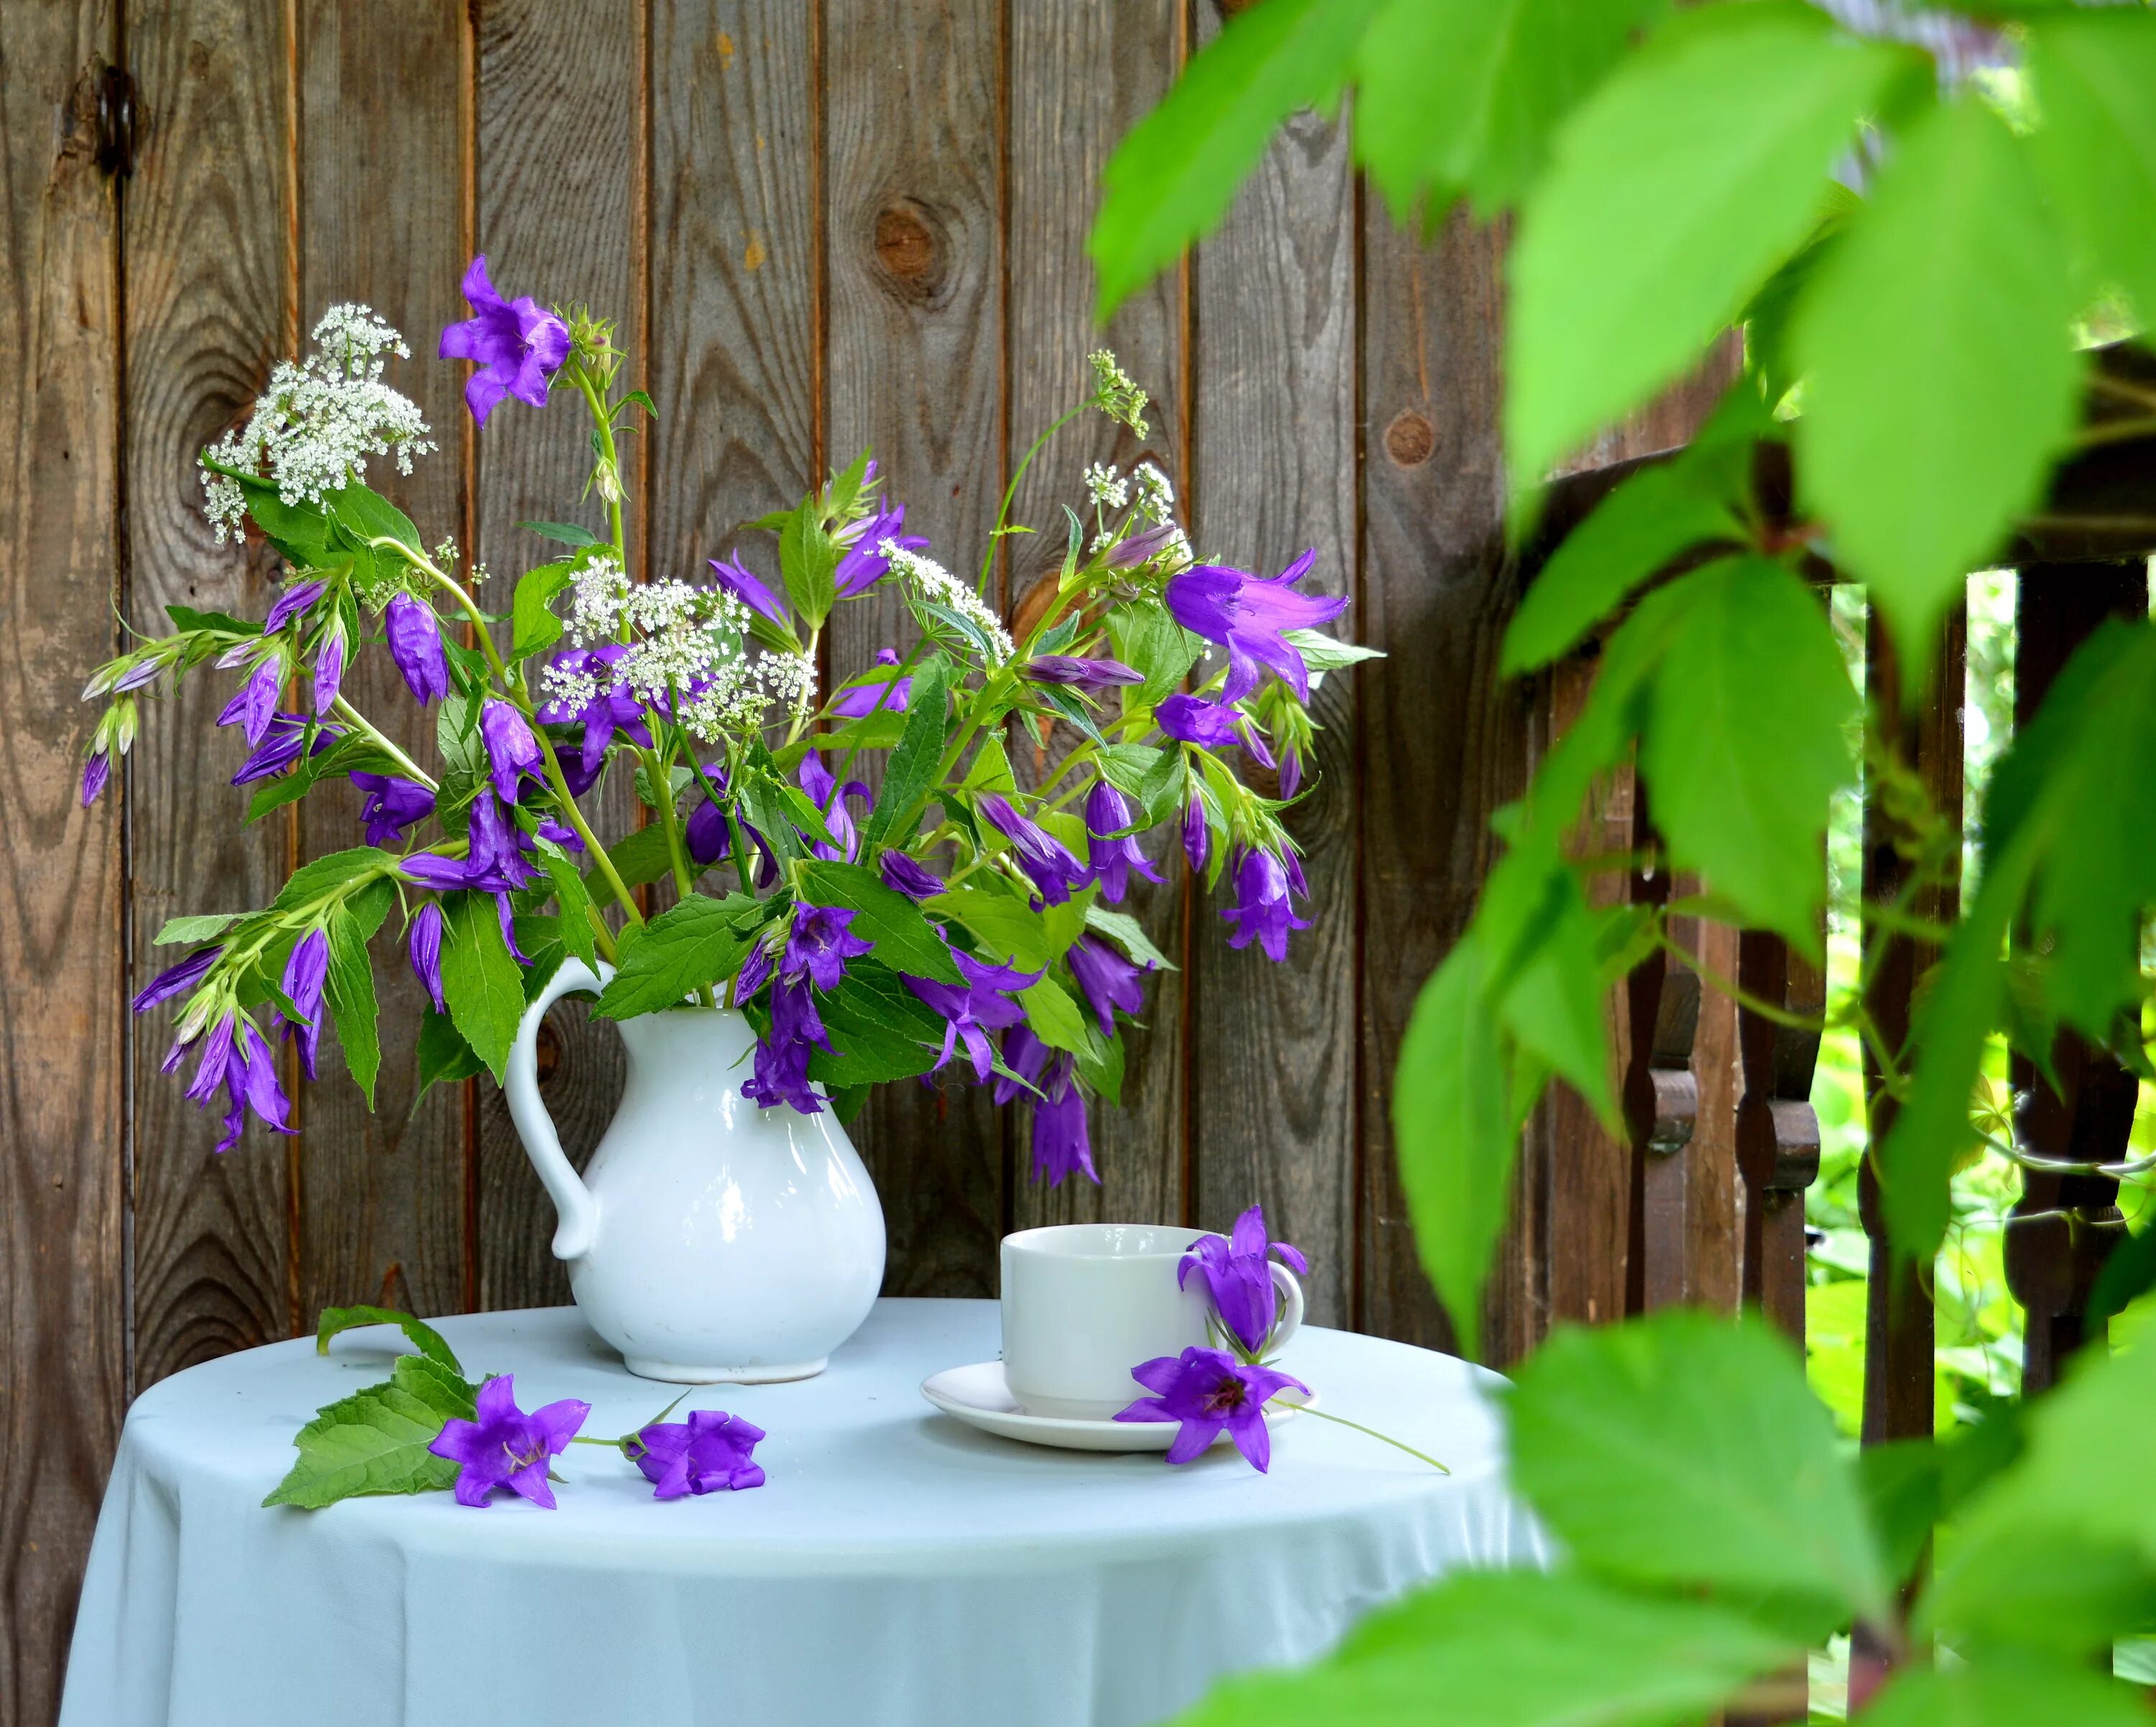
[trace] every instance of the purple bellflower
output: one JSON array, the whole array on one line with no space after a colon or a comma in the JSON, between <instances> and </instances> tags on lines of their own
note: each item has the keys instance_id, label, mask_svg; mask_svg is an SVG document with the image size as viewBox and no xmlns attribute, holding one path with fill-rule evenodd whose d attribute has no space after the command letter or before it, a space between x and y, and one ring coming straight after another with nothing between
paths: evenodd
<instances>
[{"instance_id":1,"label":"purple bellflower","mask_svg":"<svg viewBox=\"0 0 2156 1727\"><path fill-rule=\"evenodd\" d=\"M1279 767L1279 790L1283 799L1294 798L1300 786L1303 765L1301 751L1291 746L1283 751Z\"/></svg>"},{"instance_id":2,"label":"purple bellflower","mask_svg":"<svg viewBox=\"0 0 2156 1727\"><path fill-rule=\"evenodd\" d=\"M1302 891L1300 868L1291 854L1286 862L1270 850L1240 848L1232 862L1238 905L1224 911L1221 917L1235 928L1228 945L1240 949L1256 939L1269 959L1276 963L1285 961L1289 931L1310 928L1310 921L1294 912L1291 891Z\"/></svg>"},{"instance_id":3,"label":"purple bellflower","mask_svg":"<svg viewBox=\"0 0 2156 1727\"><path fill-rule=\"evenodd\" d=\"M1112 568L1130 568L1143 564L1178 542L1181 531L1173 522L1164 522L1131 534L1109 548L1105 561Z\"/></svg>"},{"instance_id":4,"label":"purple bellflower","mask_svg":"<svg viewBox=\"0 0 2156 1727\"><path fill-rule=\"evenodd\" d=\"M1081 935L1066 952L1065 960L1096 1015L1104 1036L1113 1036L1113 1013L1117 1009L1133 1017L1143 1008L1143 991L1140 980L1153 966L1137 966L1095 935Z\"/></svg>"},{"instance_id":5,"label":"purple bellflower","mask_svg":"<svg viewBox=\"0 0 2156 1727\"><path fill-rule=\"evenodd\" d=\"M634 1461L647 1479L654 1483L655 1498L665 1500L724 1490L744 1490L765 1483L765 1471L752 1459L754 1446L767 1437L765 1431L743 1419L721 1411L692 1411L685 1422L649 1425L634 1436Z\"/></svg>"},{"instance_id":6,"label":"purple bellflower","mask_svg":"<svg viewBox=\"0 0 2156 1727\"><path fill-rule=\"evenodd\" d=\"M367 845L379 846L402 844L406 829L432 815L435 801L434 793L417 782L398 776L355 770L347 777L365 794L361 814Z\"/></svg>"},{"instance_id":7,"label":"purple bellflower","mask_svg":"<svg viewBox=\"0 0 2156 1727\"><path fill-rule=\"evenodd\" d=\"M1036 682L1077 686L1094 692L1116 686L1134 686L1144 681L1142 675L1116 660L1050 654L1034 656L1019 669L1022 676Z\"/></svg>"},{"instance_id":8,"label":"purple bellflower","mask_svg":"<svg viewBox=\"0 0 2156 1727\"><path fill-rule=\"evenodd\" d=\"M1017 811L1004 796L988 793L978 798L977 810L1013 844L1027 873L1048 904L1062 904L1093 879L1093 871L1056 838Z\"/></svg>"},{"instance_id":9,"label":"purple bellflower","mask_svg":"<svg viewBox=\"0 0 2156 1727\"><path fill-rule=\"evenodd\" d=\"M1289 1243L1271 1241L1267 1235L1261 1205L1254 1205L1238 1216L1229 1238L1210 1234L1199 1239L1181 1260L1178 1270L1178 1287L1186 1287L1194 1272L1203 1279L1219 1319L1250 1360L1263 1354L1277 1320L1278 1293L1269 1262L1274 1257L1298 1275L1308 1274L1306 1256Z\"/></svg>"},{"instance_id":10,"label":"purple bellflower","mask_svg":"<svg viewBox=\"0 0 2156 1727\"><path fill-rule=\"evenodd\" d=\"M228 1101L216 1152L228 1152L239 1139L249 1109L271 1130L290 1135L289 1103L279 1080L277 1056L260 1032L249 1022L237 1015L228 1015L213 1022L198 1039L200 1051L197 1069L185 1095L204 1109L222 1086ZM177 1067L190 1046L175 1043L162 1066L168 1073Z\"/></svg>"},{"instance_id":11,"label":"purple bellflower","mask_svg":"<svg viewBox=\"0 0 2156 1727\"><path fill-rule=\"evenodd\" d=\"M282 591L270 609L263 627L264 635L275 635L295 616L304 612L323 595L328 586L326 579L316 579L292 586Z\"/></svg>"},{"instance_id":12,"label":"purple bellflower","mask_svg":"<svg viewBox=\"0 0 2156 1727\"><path fill-rule=\"evenodd\" d=\"M439 357L474 360L480 367L465 383L465 399L475 421L481 424L505 396L511 396L536 408L545 407L552 377L569 356L572 337L565 322L528 296L506 302L489 280L485 255L475 256L463 279L462 291L475 316L444 327L439 342Z\"/></svg>"},{"instance_id":13,"label":"purple bellflower","mask_svg":"<svg viewBox=\"0 0 2156 1727\"><path fill-rule=\"evenodd\" d=\"M1132 872L1158 884L1163 879L1146 856L1136 835L1125 831L1132 826L1132 809L1122 792L1105 779L1097 779L1085 804L1085 820L1089 835L1092 872L1101 885L1101 895L1111 906L1124 899Z\"/></svg>"},{"instance_id":14,"label":"purple bellflower","mask_svg":"<svg viewBox=\"0 0 2156 1727\"><path fill-rule=\"evenodd\" d=\"M786 1028L797 1035L781 1037L779 1008L784 1002L808 995L805 985L781 985L773 990L773 1031L770 1038L760 1040L756 1047L752 1078L742 1085L742 1097L767 1109L785 1103L805 1116L822 1113L824 1103L811 1085L807 1071L814 1041L795 1025ZM809 1015L814 1017L813 1002L809 1004Z\"/></svg>"},{"instance_id":15,"label":"purple bellflower","mask_svg":"<svg viewBox=\"0 0 2156 1727\"><path fill-rule=\"evenodd\" d=\"M216 717L218 726L239 722L250 746L259 746L277 713L277 704L283 682L282 662L274 655L259 664L242 686Z\"/></svg>"},{"instance_id":16,"label":"purple bellflower","mask_svg":"<svg viewBox=\"0 0 2156 1727\"><path fill-rule=\"evenodd\" d=\"M561 672L588 676L596 691L591 701L579 708L557 702L539 707L536 717L547 724L583 724L584 729L580 753L582 766L594 776L617 732L647 749L653 744L642 706L624 684L618 683L619 664L629 650L624 645L612 644L595 648L568 650L555 657L552 666Z\"/></svg>"},{"instance_id":17,"label":"purple bellflower","mask_svg":"<svg viewBox=\"0 0 2156 1727\"><path fill-rule=\"evenodd\" d=\"M1181 824L1181 840L1193 873L1204 872L1210 854L1210 832L1201 796L1194 789L1185 805Z\"/></svg>"},{"instance_id":18,"label":"purple bellflower","mask_svg":"<svg viewBox=\"0 0 2156 1727\"><path fill-rule=\"evenodd\" d=\"M706 562L716 574L721 589L759 614L783 629L791 629L791 619L784 604L762 580L735 558L732 560L711 559Z\"/></svg>"},{"instance_id":19,"label":"purple bellflower","mask_svg":"<svg viewBox=\"0 0 2156 1727\"><path fill-rule=\"evenodd\" d=\"M889 558L880 549L887 540L905 550L916 552L926 548L929 542L925 537L903 534L904 505L888 505L872 515L841 528L833 536L844 549L833 574L839 599L855 598L881 580L889 570Z\"/></svg>"},{"instance_id":20,"label":"purple bellflower","mask_svg":"<svg viewBox=\"0 0 2156 1727\"><path fill-rule=\"evenodd\" d=\"M1209 748L1224 747L1235 739L1238 715L1234 708L1179 692L1166 696L1155 709L1155 719L1163 734L1178 742Z\"/></svg>"},{"instance_id":21,"label":"purple bellflower","mask_svg":"<svg viewBox=\"0 0 2156 1727\"><path fill-rule=\"evenodd\" d=\"M1230 669L1220 696L1227 702L1238 701L1256 686L1261 666L1271 668L1306 703L1309 695L1308 671L1300 654L1284 637L1285 630L1312 627L1338 616L1348 606L1346 597L1301 594L1293 589L1314 565L1316 553L1307 550L1276 578L1265 578L1221 566L1198 564L1170 579L1163 594L1169 611L1187 630L1228 648Z\"/></svg>"},{"instance_id":22,"label":"purple bellflower","mask_svg":"<svg viewBox=\"0 0 2156 1727\"><path fill-rule=\"evenodd\" d=\"M1166 1455L1170 1464L1187 1463L1203 1455L1224 1431L1250 1463L1262 1473L1269 1468L1270 1433L1263 1416L1264 1405L1280 1390L1291 1388L1308 1395L1307 1385L1277 1370L1240 1362L1226 1351L1192 1346L1178 1357L1160 1357L1132 1368L1132 1377L1156 1395L1137 1400L1114 1417L1122 1421L1178 1421L1181 1426Z\"/></svg>"},{"instance_id":23,"label":"purple bellflower","mask_svg":"<svg viewBox=\"0 0 2156 1727\"><path fill-rule=\"evenodd\" d=\"M507 702L489 699L483 707L479 727L491 768L492 782L496 794L505 804L516 802L520 779L525 774L540 774L544 759L539 743L521 712Z\"/></svg>"},{"instance_id":24,"label":"purple bellflower","mask_svg":"<svg viewBox=\"0 0 2156 1727\"><path fill-rule=\"evenodd\" d=\"M314 711L318 718L329 713L336 700L346 665L348 642L341 623L332 623L320 646L313 672Z\"/></svg>"},{"instance_id":25,"label":"purple bellflower","mask_svg":"<svg viewBox=\"0 0 2156 1727\"><path fill-rule=\"evenodd\" d=\"M819 989L828 993L843 981L847 960L871 953L874 943L851 934L848 928L857 913L848 908L817 907L803 903L798 905L780 968L780 977L788 982L803 976Z\"/></svg>"},{"instance_id":26,"label":"purple bellflower","mask_svg":"<svg viewBox=\"0 0 2156 1727\"><path fill-rule=\"evenodd\" d=\"M894 678L872 671L837 696L831 704L832 712L848 718L860 718L881 710L899 713L906 711L913 680L910 675ZM896 650L886 648L879 650L875 657L877 668L896 667L901 660Z\"/></svg>"},{"instance_id":27,"label":"purple bellflower","mask_svg":"<svg viewBox=\"0 0 2156 1727\"><path fill-rule=\"evenodd\" d=\"M260 743L231 779L234 785L247 784L280 774L299 761L310 720L297 713L274 714ZM344 734L341 727L329 723L316 724L314 742L305 751L311 757L331 748Z\"/></svg>"},{"instance_id":28,"label":"purple bellflower","mask_svg":"<svg viewBox=\"0 0 2156 1727\"><path fill-rule=\"evenodd\" d=\"M192 989L208 972L222 951L222 944L213 944L198 949L175 965L161 973L131 1000L132 1010L137 1015Z\"/></svg>"},{"instance_id":29,"label":"purple bellflower","mask_svg":"<svg viewBox=\"0 0 2156 1727\"><path fill-rule=\"evenodd\" d=\"M319 928L311 931L295 946L288 959L280 979L280 991L300 1017L290 1025L288 1034L297 1036L305 1071L310 1080L318 1077L317 1063L329 953L327 933Z\"/></svg>"},{"instance_id":30,"label":"purple bellflower","mask_svg":"<svg viewBox=\"0 0 2156 1727\"><path fill-rule=\"evenodd\" d=\"M391 598L383 617L389 653L414 696L422 705L446 696L450 688L449 671L437 615L429 605L408 593L400 592Z\"/></svg>"},{"instance_id":31,"label":"purple bellflower","mask_svg":"<svg viewBox=\"0 0 2156 1727\"><path fill-rule=\"evenodd\" d=\"M918 902L946 892L944 881L907 854L896 850L885 850L878 859L879 873L885 884Z\"/></svg>"},{"instance_id":32,"label":"purple bellflower","mask_svg":"<svg viewBox=\"0 0 2156 1727\"><path fill-rule=\"evenodd\" d=\"M515 1402L512 1375L489 1379L477 1391L475 1421L450 1416L428 1450L460 1466L454 1490L458 1504L485 1509L495 1488L503 1486L543 1509L556 1509L556 1500L547 1479L550 1461L563 1451L589 1415L589 1403L573 1399L561 1400L526 1415Z\"/></svg>"},{"instance_id":33,"label":"purple bellflower","mask_svg":"<svg viewBox=\"0 0 2156 1727\"><path fill-rule=\"evenodd\" d=\"M86 809L92 804L105 788L110 778L111 758L105 748L94 749L85 761L81 779L80 804Z\"/></svg>"},{"instance_id":34,"label":"purple bellflower","mask_svg":"<svg viewBox=\"0 0 2156 1727\"><path fill-rule=\"evenodd\" d=\"M865 783L852 779L839 787L819 753L811 748L804 754L797 773L797 783L823 814L832 844L803 837L814 857L828 861L850 861L858 848L858 835L846 801L852 797L868 804L872 797Z\"/></svg>"},{"instance_id":35,"label":"purple bellflower","mask_svg":"<svg viewBox=\"0 0 2156 1727\"><path fill-rule=\"evenodd\" d=\"M439 902L429 900L413 916L408 934L408 953L413 971L426 991L437 1013L446 1013L440 961L444 918Z\"/></svg>"},{"instance_id":36,"label":"purple bellflower","mask_svg":"<svg viewBox=\"0 0 2156 1727\"><path fill-rule=\"evenodd\" d=\"M685 846L694 861L706 867L717 862L728 849L730 839L724 807L706 795L685 821L683 833ZM722 763L714 763L706 767L705 776L722 796L728 791L728 779Z\"/></svg>"},{"instance_id":37,"label":"purple bellflower","mask_svg":"<svg viewBox=\"0 0 2156 1727\"><path fill-rule=\"evenodd\" d=\"M987 1082L993 1067L990 1034L1017 1026L1024 1020L1024 1009L1010 997L1040 980L1044 973L1022 974L1014 967L996 966L953 948L951 956L965 982L958 986L901 973L901 980L909 989L947 1022L939 1057L931 1072L940 1072L963 1044L978 1082Z\"/></svg>"},{"instance_id":38,"label":"purple bellflower","mask_svg":"<svg viewBox=\"0 0 2156 1727\"><path fill-rule=\"evenodd\" d=\"M1069 1054L1050 1049L1022 1024L1006 1032L1003 1048L1007 1068L1036 1090L1032 1097L1032 1150L1034 1178L1056 1185L1075 1169L1098 1185L1099 1178L1091 1158L1085 1100L1074 1077L1074 1060ZM998 1104L1009 1102L1025 1088L999 1074L993 1095Z\"/></svg>"}]
</instances>

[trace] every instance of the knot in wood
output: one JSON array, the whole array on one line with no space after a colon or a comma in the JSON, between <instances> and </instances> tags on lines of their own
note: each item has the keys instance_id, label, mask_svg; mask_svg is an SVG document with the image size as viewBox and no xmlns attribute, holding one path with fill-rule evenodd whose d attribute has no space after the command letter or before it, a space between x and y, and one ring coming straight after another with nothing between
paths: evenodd
<instances>
[{"instance_id":1,"label":"knot in wood","mask_svg":"<svg viewBox=\"0 0 2156 1727\"><path fill-rule=\"evenodd\" d=\"M875 219L873 243L876 260L893 290L906 300L925 304L933 300L944 282L947 251L939 220L925 207L910 199L897 199L880 208Z\"/></svg>"},{"instance_id":2,"label":"knot in wood","mask_svg":"<svg viewBox=\"0 0 2156 1727\"><path fill-rule=\"evenodd\" d=\"M535 1046L536 1077L541 1084L545 1084L560 1067L562 1056L562 1044L559 1036L551 1023L542 1020Z\"/></svg>"},{"instance_id":3,"label":"knot in wood","mask_svg":"<svg viewBox=\"0 0 2156 1727\"><path fill-rule=\"evenodd\" d=\"M1383 434L1384 447L1394 463L1404 468L1417 466L1430 459L1435 444L1435 427L1428 418L1414 409L1404 409L1394 419Z\"/></svg>"}]
</instances>

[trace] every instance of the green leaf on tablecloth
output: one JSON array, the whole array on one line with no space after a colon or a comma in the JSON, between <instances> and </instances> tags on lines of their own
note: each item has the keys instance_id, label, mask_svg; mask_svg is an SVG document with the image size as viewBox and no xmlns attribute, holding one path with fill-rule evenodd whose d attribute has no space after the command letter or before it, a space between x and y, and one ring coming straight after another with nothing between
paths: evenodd
<instances>
[{"instance_id":1,"label":"green leaf on tablecloth","mask_svg":"<svg viewBox=\"0 0 2156 1727\"><path fill-rule=\"evenodd\" d=\"M316 1341L318 1354L327 1355L330 1339L348 1329L382 1324L397 1325L421 1352L461 1376L463 1371L460 1362L444 1339L429 1324L409 1313L367 1305L324 1308L319 1320Z\"/></svg>"},{"instance_id":2,"label":"green leaf on tablecloth","mask_svg":"<svg viewBox=\"0 0 2156 1727\"><path fill-rule=\"evenodd\" d=\"M427 1449L449 1417L475 1420L476 1388L429 1356L401 1358L390 1380L326 1406L295 1437L300 1459L264 1503L316 1509L352 1497L444 1490L454 1485L459 1466Z\"/></svg>"}]
</instances>

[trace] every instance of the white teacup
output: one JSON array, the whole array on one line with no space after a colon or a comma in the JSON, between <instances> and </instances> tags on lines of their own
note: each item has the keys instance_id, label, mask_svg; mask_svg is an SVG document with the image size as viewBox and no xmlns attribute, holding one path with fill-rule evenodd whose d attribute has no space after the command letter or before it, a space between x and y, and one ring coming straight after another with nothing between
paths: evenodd
<instances>
[{"instance_id":1,"label":"white teacup","mask_svg":"<svg viewBox=\"0 0 2156 1727\"><path fill-rule=\"evenodd\" d=\"M1067 1419L1106 1420L1149 1391L1130 1376L1134 1365L1211 1343L1206 1326L1210 1305L1204 1280L1194 1272L1187 1288L1178 1288L1178 1265L1195 1242L1211 1231L1158 1225L1080 1224L1035 1228L1006 1236L1001 1244L1001 1307L1004 1365L1009 1390L1028 1413ZM1291 1272L1276 1262L1270 1267L1283 1301L1275 1345L1291 1336L1301 1323L1304 1304L1301 1287Z\"/></svg>"}]
</instances>

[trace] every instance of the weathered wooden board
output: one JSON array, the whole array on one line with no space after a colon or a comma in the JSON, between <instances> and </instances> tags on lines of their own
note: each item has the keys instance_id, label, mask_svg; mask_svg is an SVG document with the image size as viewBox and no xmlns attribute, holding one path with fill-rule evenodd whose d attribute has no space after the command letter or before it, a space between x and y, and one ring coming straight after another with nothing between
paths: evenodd
<instances>
[{"instance_id":1,"label":"weathered wooden board","mask_svg":"<svg viewBox=\"0 0 2156 1727\"><path fill-rule=\"evenodd\" d=\"M0 1054L8 1080L0 1094L0 1722L46 1722L55 1711L81 1565L126 1396L124 1238L126 1141L122 1079L126 948L118 795L85 814L76 792L96 710L77 701L87 667L116 650L120 351L116 203L95 164L95 77L111 38L115 8L100 1L12 11L0 27L0 609L9 650L0 660L0 705L8 743L0 778L0 820L8 838L0 881Z\"/></svg>"},{"instance_id":2,"label":"weathered wooden board","mask_svg":"<svg viewBox=\"0 0 2156 1727\"><path fill-rule=\"evenodd\" d=\"M829 280L824 368L829 464L842 465L870 445L908 511L906 529L931 537L930 555L968 579L974 573L1001 497L1009 395L1004 367L1003 108L1004 11L988 0L833 1L823 9L824 223ZM981 1090L952 1085L934 1090L908 1085L878 1088L852 1129L881 1195L890 1237L888 1293L986 1295L995 1289L996 1245L1006 1226L1003 1123ZM867 668L878 648L909 641L912 626L899 595L889 594L841 607L828 635L827 681L834 683Z\"/></svg>"},{"instance_id":3,"label":"weathered wooden board","mask_svg":"<svg viewBox=\"0 0 2156 1727\"><path fill-rule=\"evenodd\" d=\"M465 263L464 15L428 0L384 0L362 7L312 0L299 13L300 232L299 321L304 331L336 302L363 301L405 333L413 358L397 363L394 382L420 404L440 448L404 477L387 460L372 464L372 483L411 517L430 548L445 536L469 540L464 479L470 424L461 399L462 367L434 357L439 329L465 313L456 289ZM427 999L404 959L401 917L392 917L374 943L382 1062L372 1109L334 1058L302 1099L298 1175L300 1318L311 1324L322 1306L365 1301L433 1313L475 1305L475 1257L468 1252L467 1085L436 1087L414 1110L415 1041ZM382 647L356 655L343 695L422 763L433 760L434 712L419 708ZM298 805L300 855L311 859L362 842L357 791L343 786ZM335 117L337 147L312 148L324 116Z\"/></svg>"},{"instance_id":4,"label":"weathered wooden board","mask_svg":"<svg viewBox=\"0 0 2156 1727\"><path fill-rule=\"evenodd\" d=\"M1301 591L1353 596L1358 568L1356 219L1345 126L1306 113L1290 120L1218 232L1194 258L1196 333L1193 366L1192 534L1203 558L1270 576L1311 546L1319 557ZM1348 1321L1355 1273L1355 1168L1342 1151L1354 1142L1358 1118L1355 950L1362 923L1355 822L1360 793L1355 678L1329 677L1312 697L1319 732L1311 789L1285 815L1308 883L1308 928L1293 933L1286 966L1274 966L1255 945L1233 951L1219 910L1233 901L1229 878L1192 914L1192 1155L1195 1222L1222 1229L1250 1204L1263 1201L1273 1234L1297 1243L1310 1257L1309 1314L1318 1324ZM1335 628L1352 635L1360 623L1353 603Z\"/></svg>"},{"instance_id":5,"label":"weathered wooden board","mask_svg":"<svg viewBox=\"0 0 2156 1727\"><path fill-rule=\"evenodd\" d=\"M279 561L268 551L217 545L202 512L198 453L246 414L274 363L296 346L291 214L293 121L284 8L273 0L226 0L131 14L127 54L144 114L141 161L126 194L124 253L127 392L125 451L126 616L137 630L163 632L168 602L262 617ZM284 1335L300 1324L295 1149L255 1126L229 1155L213 1157L217 1118L198 1114L157 1067L169 1042L167 1011L137 1023L133 1040L135 1371L137 1389L191 1363ZM229 694L230 676L201 673L176 700L151 705L128 775L133 978L142 982L181 953L149 945L162 921L177 913L247 909L269 902L291 859L292 825L278 815L242 830L247 794L224 785L245 754L244 739L210 722Z\"/></svg>"}]
</instances>

